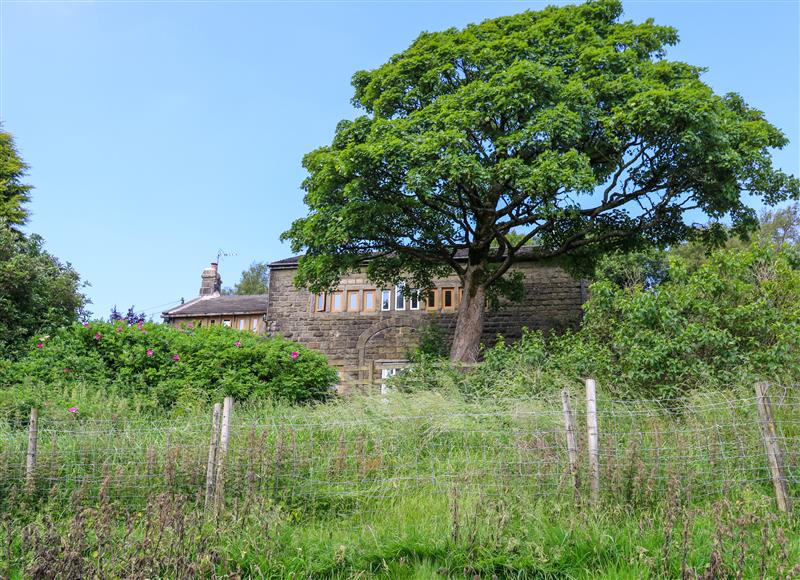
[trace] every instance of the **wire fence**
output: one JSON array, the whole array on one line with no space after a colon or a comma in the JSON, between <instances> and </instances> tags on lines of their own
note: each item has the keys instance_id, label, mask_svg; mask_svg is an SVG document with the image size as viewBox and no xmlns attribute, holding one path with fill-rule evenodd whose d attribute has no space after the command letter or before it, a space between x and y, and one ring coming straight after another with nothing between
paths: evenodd
<instances>
[{"instance_id":1,"label":"wire fence","mask_svg":"<svg viewBox=\"0 0 800 580\"><path fill-rule=\"evenodd\" d=\"M571 395L575 449L571 459L566 426L568 422L561 399L506 401L484 412L379 413L321 421L293 418L229 414L226 453L219 455L220 440L212 435L212 419L138 420L38 420L33 466L27 428L0 428L0 491L5 498L14 493L97 495L100 489L111 498L132 505L142 505L155 493L181 494L202 504L209 491L227 504L258 498L309 504L348 498L353 500L442 493L498 495L527 500L556 497L586 499L596 478L600 500L644 505L664 500L676 484L693 498L724 495L734 488L750 487L764 494L778 493L757 396L688 402L650 400L631 401L597 400L598 471L590 470L589 420L583 398ZM800 495L800 397L787 390L770 390L771 422L783 469L780 477L790 500Z\"/></svg>"}]
</instances>

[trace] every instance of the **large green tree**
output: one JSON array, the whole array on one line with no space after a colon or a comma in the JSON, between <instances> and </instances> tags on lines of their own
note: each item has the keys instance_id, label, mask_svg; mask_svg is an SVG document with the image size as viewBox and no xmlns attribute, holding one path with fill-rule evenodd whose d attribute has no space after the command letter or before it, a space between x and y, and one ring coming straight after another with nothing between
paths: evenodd
<instances>
[{"instance_id":1,"label":"large green tree","mask_svg":"<svg viewBox=\"0 0 800 580\"><path fill-rule=\"evenodd\" d=\"M43 239L36 235L26 236L12 228L6 221L0 219L0 358L11 357L27 348L26 341L34 335L50 333L83 317L88 300L81 290L82 285L78 273L68 264L63 263L43 249Z\"/></svg>"},{"instance_id":2,"label":"large green tree","mask_svg":"<svg viewBox=\"0 0 800 580\"><path fill-rule=\"evenodd\" d=\"M437 275L455 270L464 287L451 354L453 360L470 361L477 356L487 294L507 287L514 263L560 260L576 267L589 265L611 250L673 244L689 236L694 227L683 218L686 211L697 210L715 220L728 220L734 233L757 226L756 215L741 199L744 191L771 204L799 195L798 179L773 168L770 150L787 144L784 134L735 94L717 95L701 79L703 68L665 59L665 48L678 42L677 32L671 27L621 21L622 4L615 0L598 0L575 6L553 7L490 20L463 29L421 34L410 47L379 68L354 74L355 102L366 114L338 124L332 143L307 154L303 163L309 174L304 183L309 214L284 233L296 251L305 251L295 282L316 291L335 286L344 274L367 265L368 276L380 285L405 281L408 287L426 288ZM724 237L726 228L712 228L705 231ZM515 229L525 235L508 238Z\"/></svg>"},{"instance_id":3,"label":"large green tree","mask_svg":"<svg viewBox=\"0 0 800 580\"><path fill-rule=\"evenodd\" d=\"M29 194L31 186L22 183L22 179L27 171L27 166L18 155L11 134L0 130L0 218L13 226L23 225L27 221L28 211L24 206L29 200Z\"/></svg>"}]
</instances>

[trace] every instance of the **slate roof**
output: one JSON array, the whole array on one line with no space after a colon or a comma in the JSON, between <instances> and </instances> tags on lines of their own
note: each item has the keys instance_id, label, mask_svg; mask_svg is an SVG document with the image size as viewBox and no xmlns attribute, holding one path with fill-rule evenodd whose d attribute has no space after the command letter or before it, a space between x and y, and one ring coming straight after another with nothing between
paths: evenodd
<instances>
[{"instance_id":1,"label":"slate roof","mask_svg":"<svg viewBox=\"0 0 800 580\"><path fill-rule=\"evenodd\" d=\"M180 306L162 313L163 317L177 317L231 315L254 314L262 314L267 312L268 296L264 295L224 295L199 297L191 300Z\"/></svg>"},{"instance_id":2,"label":"slate roof","mask_svg":"<svg viewBox=\"0 0 800 580\"><path fill-rule=\"evenodd\" d=\"M290 257L268 263L268 267L271 269L282 269L297 268L299 259L304 255L298 255Z\"/></svg>"},{"instance_id":3,"label":"slate roof","mask_svg":"<svg viewBox=\"0 0 800 580\"><path fill-rule=\"evenodd\" d=\"M304 255L297 255L269 263L268 265L270 269L294 269L298 267L299 259ZM468 249L460 249L456 251L455 258L457 260L466 260L468 257ZM526 246L519 250L518 256L530 251L531 248Z\"/></svg>"}]
</instances>

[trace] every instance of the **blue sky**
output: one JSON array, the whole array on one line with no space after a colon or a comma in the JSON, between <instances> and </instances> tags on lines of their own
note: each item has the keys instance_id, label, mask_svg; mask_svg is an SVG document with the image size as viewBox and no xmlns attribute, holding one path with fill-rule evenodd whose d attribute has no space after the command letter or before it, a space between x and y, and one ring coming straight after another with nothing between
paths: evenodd
<instances>
[{"instance_id":1,"label":"blue sky","mask_svg":"<svg viewBox=\"0 0 800 580\"><path fill-rule=\"evenodd\" d=\"M48 250L72 264L91 285L87 290L95 315L106 317L114 303L122 309L134 304L156 316L166 304L197 295L202 268L215 259L219 248L236 255L224 257L220 267L225 285L232 285L251 261L271 261L291 254L278 238L296 217L304 215L301 159L305 153L330 141L337 121L357 114L350 105L352 72L378 66L408 45L423 30L440 30L558 2L454 1L308 1L304 2L104 1L87 2L4 0L0 2L0 117L31 169L28 180L34 187L29 229L44 236ZM775 154L776 164L792 174L800 174L800 10L798 1L657 1L627 1L624 18L639 21L649 17L678 28L682 42L669 51L669 57L710 68L704 79L718 92L737 91L786 133L793 143Z\"/></svg>"}]
</instances>

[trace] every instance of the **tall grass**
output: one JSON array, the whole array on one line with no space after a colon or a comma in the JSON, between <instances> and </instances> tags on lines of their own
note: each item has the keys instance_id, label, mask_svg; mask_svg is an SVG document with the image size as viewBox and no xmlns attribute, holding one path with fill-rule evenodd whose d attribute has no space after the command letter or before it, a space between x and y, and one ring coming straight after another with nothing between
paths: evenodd
<instances>
[{"instance_id":1,"label":"tall grass","mask_svg":"<svg viewBox=\"0 0 800 580\"><path fill-rule=\"evenodd\" d=\"M586 499L585 438L579 437L581 494L575 499L568 467L561 407L558 399L502 399L474 401L433 393L379 397L353 397L331 404L303 408L275 405L235 408L226 476L226 508L214 522L202 510L211 416L197 414L169 420L41 421L39 458L34 489L25 489L23 473L26 431L18 426L1 428L0 477L3 517L0 534L7 564L0 575L53 576L187 577L232 573L255 576L384 577L488 576L509 577L781 577L800 572L800 529L796 520L776 514L753 396L706 394L681 403L599 401L602 502L593 508ZM775 400L793 496L800 495L798 463L800 424L797 400L785 395ZM585 433L584 416L577 411L578 433ZM572 408L583 408L576 391Z\"/></svg>"}]
</instances>

